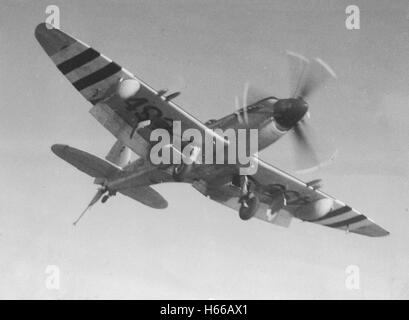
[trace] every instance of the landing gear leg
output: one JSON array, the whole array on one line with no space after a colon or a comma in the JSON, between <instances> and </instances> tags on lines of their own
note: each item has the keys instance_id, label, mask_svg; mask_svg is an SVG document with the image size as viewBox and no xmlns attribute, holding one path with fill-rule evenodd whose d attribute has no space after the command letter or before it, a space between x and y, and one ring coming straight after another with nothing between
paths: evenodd
<instances>
[{"instance_id":1,"label":"landing gear leg","mask_svg":"<svg viewBox=\"0 0 409 320\"><path fill-rule=\"evenodd\" d=\"M239 215L240 219L244 220L248 220L253 217L256 213L258 209L260 203L259 199L254 193L251 189L252 189L252 185L250 184L247 176L243 176L242 179L242 185L241 189L242 191L242 195L239 200L239 201L241 205L239 211Z\"/></svg>"}]
</instances>

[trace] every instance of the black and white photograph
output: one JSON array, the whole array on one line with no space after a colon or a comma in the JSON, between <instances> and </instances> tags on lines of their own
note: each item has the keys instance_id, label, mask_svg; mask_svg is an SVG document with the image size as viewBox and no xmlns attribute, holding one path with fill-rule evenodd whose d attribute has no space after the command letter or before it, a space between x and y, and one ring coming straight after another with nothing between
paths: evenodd
<instances>
[{"instance_id":1,"label":"black and white photograph","mask_svg":"<svg viewBox=\"0 0 409 320\"><path fill-rule=\"evenodd\" d=\"M409 300L409 1L353 0L71 0L0 0L0 300L162 300L161 307L151 311L155 315L192 317L248 315L251 300ZM182 306L177 300L200 300L209 302L203 308Z\"/></svg>"}]
</instances>

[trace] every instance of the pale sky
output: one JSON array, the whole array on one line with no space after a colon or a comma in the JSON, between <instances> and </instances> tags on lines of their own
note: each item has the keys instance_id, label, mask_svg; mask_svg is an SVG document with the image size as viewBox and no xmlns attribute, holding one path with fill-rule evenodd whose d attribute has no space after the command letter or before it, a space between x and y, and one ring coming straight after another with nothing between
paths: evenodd
<instances>
[{"instance_id":1,"label":"pale sky","mask_svg":"<svg viewBox=\"0 0 409 320\"><path fill-rule=\"evenodd\" d=\"M372 298L409 298L409 225L408 144L409 92L409 6L407 1L151 1L0 1L0 95L2 99L0 115L0 298L170 298L233 299L310 298L349 299ZM244 82L248 81L278 97L288 96L288 76L285 53L287 49L311 57L321 56L336 71L338 79L328 83L310 99L311 122L321 137L332 142L338 150L338 157L331 166L309 175L296 175L302 179L323 178L323 190L359 210L392 233L387 238L370 238L296 221L288 229L255 220L243 222L233 210L207 199L187 184L166 184L155 187L170 202L166 211L154 210L120 195L94 207L75 229L71 224L97 191L91 179L54 155L49 148L53 143L65 143L104 158L115 139L88 112L90 106L59 72L34 38L35 26L46 19L45 9L48 4L59 5L61 17L61 29L94 47L157 89L166 88L183 91L176 101L187 111L203 121L234 112L234 95L241 95ZM260 154L263 159L293 173L292 160L296 155L287 136ZM345 7L355 3L361 10L361 30L350 31L345 28ZM45 287L47 265L57 265L60 271L60 290L50 290ZM347 290L345 268L354 264L360 269L360 290Z\"/></svg>"}]
</instances>

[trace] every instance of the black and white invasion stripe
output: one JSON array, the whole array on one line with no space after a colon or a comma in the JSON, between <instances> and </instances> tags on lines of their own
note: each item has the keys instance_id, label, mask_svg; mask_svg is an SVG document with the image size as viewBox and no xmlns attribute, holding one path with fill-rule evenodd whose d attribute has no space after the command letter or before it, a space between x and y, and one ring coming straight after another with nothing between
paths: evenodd
<instances>
[{"instance_id":1,"label":"black and white invasion stripe","mask_svg":"<svg viewBox=\"0 0 409 320\"><path fill-rule=\"evenodd\" d=\"M338 228L349 227L359 222L363 221L367 219L364 215L354 212L352 208L346 205L344 205L337 209L330 212L324 216L318 219L312 221L310 222L318 223L322 225L334 228Z\"/></svg>"},{"instance_id":2,"label":"black and white invasion stripe","mask_svg":"<svg viewBox=\"0 0 409 320\"><path fill-rule=\"evenodd\" d=\"M58 68L67 78L78 91L88 100L94 102L96 93L102 93L109 89L121 76L120 71L122 70L121 66L104 56L94 49L79 42L77 42L68 47L63 49L52 57ZM116 77L112 77L117 74L119 74Z\"/></svg>"}]
</instances>

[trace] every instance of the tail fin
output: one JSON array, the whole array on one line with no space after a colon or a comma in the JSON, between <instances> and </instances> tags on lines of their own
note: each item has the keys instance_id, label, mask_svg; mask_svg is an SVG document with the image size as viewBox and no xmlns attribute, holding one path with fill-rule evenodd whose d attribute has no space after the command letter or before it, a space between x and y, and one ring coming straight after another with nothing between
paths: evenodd
<instances>
[{"instance_id":1,"label":"tail fin","mask_svg":"<svg viewBox=\"0 0 409 320\"><path fill-rule=\"evenodd\" d=\"M126 166L130 163L131 159L131 150L120 141L118 139L115 144L114 144L105 158L105 159L118 166L122 168Z\"/></svg>"}]
</instances>

